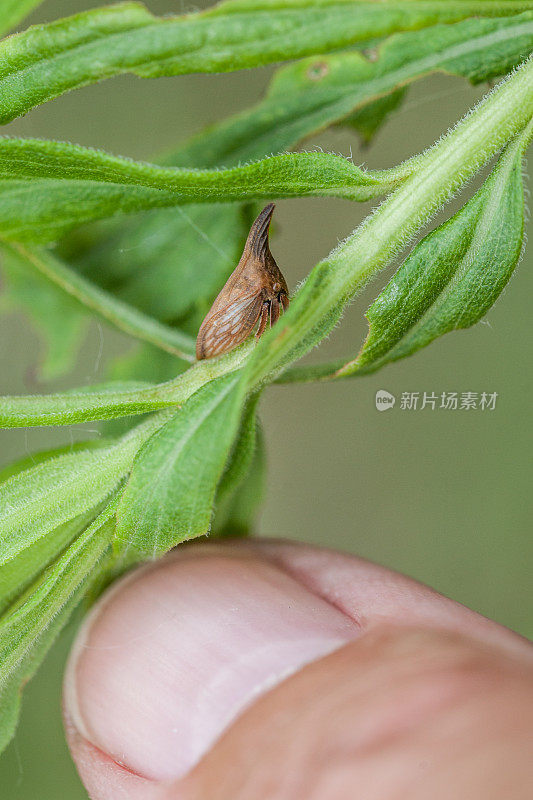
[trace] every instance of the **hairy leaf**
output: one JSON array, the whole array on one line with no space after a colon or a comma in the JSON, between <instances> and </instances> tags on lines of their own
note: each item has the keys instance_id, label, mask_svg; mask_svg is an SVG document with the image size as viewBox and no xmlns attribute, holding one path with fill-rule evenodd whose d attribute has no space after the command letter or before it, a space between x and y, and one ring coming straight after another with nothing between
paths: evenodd
<instances>
[{"instance_id":1,"label":"hairy leaf","mask_svg":"<svg viewBox=\"0 0 533 800\"><path fill-rule=\"evenodd\" d=\"M0 615L4 611L8 604L25 590L29 583L45 569L75 538L79 534L92 522L96 515L96 510L91 510L57 528L47 535L39 539L21 552L16 556L0 566Z\"/></svg>"},{"instance_id":2,"label":"hairy leaf","mask_svg":"<svg viewBox=\"0 0 533 800\"><path fill-rule=\"evenodd\" d=\"M223 502L234 493L243 480L251 464L255 448L257 435L257 406L260 394L256 392L247 403L241 419L240 427L218 486L216 498L217 505Z\"/></svg>"},{"instance_id":3,"label":"hairy leaf","mask_svg":"<svg viewBox=\"0 0 533 800\"><path fill-rule=\"evenodd\" d=\"M0 564L4 564L50 532L101 503L116 489L130 468L136 453L146 439L165 421L165 412L151 418L127 434L115 444L100 448L83 450L58 456L13 476L0 486Z\"/></svg>"},{"instance_id":4,"label":"hairy leaf","mask_svg":"<svg viewBox=\"0 0 533 800\"><path fill-rule=\"evenodd\" d=\"M213 126L192 139L164 161L182 167L232 166L290 148L315 132L347 117L367 136L390 106L390 92L402 93L405 84L438 70L480 81L507 71L529 55L533 41L533 12L503 19L472 19L452 25L441 25L419 32L396 34L377 48L371 58L352 51L323 56L285 67L276 73L268 94L257 106ZM239 258L250 220L238 206L190 206L186 208L155 210L131 220L117 220L103 229L87 250L77 257L77 265L93 280L117 293L120 297L160 319L196 327Z\"/></svg>"},{"instance_id":5,"label":"hairy leaf","mask_svg":"<svg viewBox=\"0 0 533 800\"><path fill-rule=\"evenodd\" d=\"M243 537L248 535L252 532L259 507L263 499L266 477L266 462L264 440L261 429L254 418L253 429L249 430L248 435L240 441L239 448L245 457L246 471L239 481L233 486L233 490L217 499L216 511L212 530L215 535L223 537Z\"/></svg>"},{"instance_id":6,"label":"hairy leaf","mask_svg":"<svg viewBox=\"0 0 533 800\"><path fill-rule=\"evenodd\" d=\"M199 361L171 381L153 385L118 382L61 393L46 395L12 396L0 397L0 427L26 427L42 425L62 425L95 420L112 419L123 416L137 414L178 405L185 401L208 381L237 370L253 346L251 342L247 343L217 359Z\"/></svg>"},{"instance_id":7,"label":"hairy leaf","mask_svg":"<svg viewBox=\"0 0 533 800\"><path fill-rule=\"evenodd\" d=\"M20 552L18 556L0 566L0 615L4 610L7 604L24 590L29 582L39 574L74 538L92 522L100 509L92 509L58 528ZM108 442L101 438L74 443L66 446L36 452L2 468L0 472L0 484L10 478L28 469L58 456L91 449L106 447Z\"/></svg>"},{"instance_id":8,"label":"hairy leaf","mask_svg":"<svg viewBox=\"0 0 533 800\"><path fill-rule=\"evenodd\" d=\"M105 555L110 549L114 527L113 517L116 511L116 501L111 501L94 522L87 527L55 562L26 591L0 618L0 671L2 675L0 690L0 750L6 745L14 733L19 709L21 684L27 681L44 657L51 644L90 585L95 579L95 571Z\"/></svg>"},{"instance_id":9,"label":"hairy leaf","mask_svg":"<svg viewBox=\"0 0 533 800\"><path fill-rule=\"evenodd\" d=\"M0 43L0 121L6 123L35 106L75 88L126 72L148 78L186 73L232 71L334 50L387 35L395 31L421 28L439 23L455 22L470 16L505 16L533 8L532 2L507 0L419 0L415 3L404 0L392 0L386 4L353 0L284 0L230 1L203 12L177 17L156 18L142 4L129 2L92 10L46 25L31 28Z\"/></svg>"},{"instance_id":10,"label":"hairy leaf","mask_svg":"<svg viewBox=\"0 0 533 800\"><path fill-rule=\"evenodd\" d=\"M431 233L420 242L367 312L370 327L368 337L358 357L338 371L339 378L356 371L369 373L388 363L412 354L445 333L457 329L470 327L483 317L500 294L518 262L522 248L524 219L524 203L522 173L523 138L519 138L507 147L498 164L479 191L454 217Z\"/></svg>"},{"instance_id":11,"label":"hairy leaf","mask_svg":"<svg viewBox=\"0 0 533 800\"><path fill-rule=\"evenodd\" d=\"M0 427L8 428L17 427L29 427L45 425L64 425L95 420L101 420L143 413L167 407L175 403L174 393L163 385L143 384L129 388L124 387L118 382L97 386L48 395L33 395L7 396L0 398Z\"/></svg>"},{"instance_id":12,"label":"hairy leaf","mask_svg":"<svg viewBox=\"0 0 533 800\"><path fill-rule=\"evenodd\" d=\"M81 599L79 592L72 597L55 617L47 629L36 641L32 650L16 670L12 672L8 679L0 683L0 754L14 737L20 711L22 690L24 686L34 675L60 632L68 621Z\"/></svg>"},{"instance_id":13,"label":"hairy leaf","mask_svg":"<svg viewBox=\"0 0 533 800\"><path fill-rule=\"evenodd\" d=\"M227 376L204 386L150 439L139 453L124 491L117 517L116 545L119 551L144 557L156 557L182 541L205 534L209 528L215 491L238 429L243 397L239 381L233 376Z\"/></svg>"},{"instance_id":14,"label":"hairy leaf","mask_svg":"<svg viewBox=\"0 0 533 800\"><path fill-rule=\"evenodd\" d=\"M293 145L313 132L346 118L398 89L435 72L441 72L466 78L475 83L503 74L519 64L530 54L533 44L533 12L526 12L517 16L499 20L472 19L453 25L438 25L427 30L394 35L369 52L349 51L304 60L280 69L275 75L264 101L246 117L246 133L255 148L258 137L272 129L271 151L275 152ZM231 134L239 124L239 116L218 126L218 137L227 149L231 146ZM201 138L197 137L196 152L201 148Z\"/></svg>"},{"instance_id":15,"label":"hairy leaf","mask_svg":"<svg viewBox=\"0 0 533 800\"><path fill-rule=\"evenodd\" d=\"M342 305L361 282L376 263L386 263L405 242L410 232L417 230L430 213L441 205L453 190L462 184L498 146L497 137L491 145L494 150L487 149L481 132L491 126L499 124L498 115L502 115L509 127L500 135L505 136L509 130L519 130L533 110L531 88L531 66L527 64L483 101L471 115L423 157L431 164L435 151L439 158L445 158L447 180L442 183L445 188L435 195L431 183L431 168L427 168L407 179L403 188L396 191L366 223L363 227L344 243L327 259L316 267L286 314L273 331L265 335L252 359L255 371L250 386L265 378L270 368L279 370L319 340L338 318ZM222 359L215 359L213 364L199 364L190 371L192 376L214 377L236 368L248 350L244 347ZM411 214L408 225L404 220L398 228L392 227L392 231L382 230L380 220L383 214L390 219L404 219L406 204L411 196L413 183L422 191L424 213L415 209ZM498 106L500 96L511 96L515 111L508 122L504 106ZM459 150L466 147L473 154L466 169ZM189 385L189 372L178 378L180 386ZM27 403L27 398L14 399L14 417L18 406ZM478 139L470 133L479 120ZM393 212L397 205L404 210L403 214Z\"/></svg>"},{"instance_id":16,"label":"hairy leaf","mask_svg":"<svg viewBox=\"0 0 533 800\"><path fill-rule=\"evenodd\" d=\"M83 441L75 442L68 445L34 452L0 468L0 483L3 483L13 476L38 464L63 454L76 452L87 449L103 447L108 445L110 441L100 438Z\"/></svg>"},{"instance_id":17,"label":"hairy leaf","mask_svg":"<svg viewBox=\"0 0 533 800\"><path fill-rule=\"evenodd\" d=\"M256 108L211 128L167 159L181 167L231 165L294 145L299 139L339 119L371 98L377 98L350 118L369 134L368 125L390 96L379 94L437 69L479 80L501 73L518 63L531 50L532 12L504 19L473 19L453 25L436 26L426 31L396 35L382 45L369 60L357 52L341 53L289 66L278 73L266 98ZM149 212L144 219L122 225L82 257L81 266L99 284L113 289L122 299L163 320L179 320L181 326L192 313L189 328L194 330L238 259L249 221L238 206L189 206L185 209L166 209ZM39 280L28 275L24 281L11 280L11 296L30 307L35 316L41 319L50 354L42 369L43 378L53 377L71 367L84 326L84 314L52 288L43 285L43 301L36 294ZM20 260L11 267L22 278L27 272ZM173 336L169 347L185 348L185 342L177 342Z\"/></svg>"},{"instance_id":18,"label":"hairy leaf","mask_svg":"<svg viewBox=\"0 0 533 800\"><path fill-rule=\"evenodd\" d=\"M85 579L96 562L111 543L110 526L106 524L110 521L116 512L117 503L115 499L106 508L84 531L49 570L32 585L0 618L0 662L3 676L8 675L11 669L16 668L26 653L33 645L35 637L40 634Z\"/></svg>"},{"instance_id":19,"label":"hairy leaf","mask_svg":"<svg viewBox=\"0 0 533 800\"><path fill-rule=\"evenodd\" d=\"M29 13L43 1L41 0L2 0L0 11L0 35L3 35L18 24Z\"/></svg>"},{"instance_id":20,"label":"hairy leaf","mask_svg":"<svg viewBox=\"0 0 533 800\"><path fill-rule=\"evenodd\" d=\"M343 307L373 274L392 260L437 209L487 160L515 133L519 135L522 150L531 135L531 118L533 114L533 63L528 61L480 102L474 110L422 157L420 169L406 180L355 232L314 268L292 301L291 306L270 332L265 333L245 367L244 377L247 387L252 388L274 378L290 363L308 351L329 333L341 315ZM487 149L488 130L497 132ZM514 112L509 113L511 103Z\"/></svg>"},{"instance_id":21,"label":"hairy leaf","mask_svg":"<svg viewBox=\"0 0 533 800\"><path fill-rule=\"evenodd\" d=\"M51 240L78 224L124 212L196 202L230 201L276 197L333 196L362 201L381 195L397 184L401 176L396 172L365 172L346 159L333 154L319 153L282 154L243 166L219 170L194 170L154 166L112 156L102 152L66 143L37 140L0 139L0 237L11 240L29 239L35 241Z\"/></svg>"},{"instance_id":22,"label":"hairy leaf","mask_svg":"<svg viewBox=\"0 0 533 800\"><path fill-rule=\"evenodd\" d=\"M524 216L524 198L522 176L522 158L533 133L533 122L507 146L489 177L470 201L448 221L434 230L418 244L368 310L369 332L361 351L355 359L341 359L331 363L305 367L294 367L279 376L279 382L300 382L341 378L373 372L391 362L412 354L445 333L472 326L482 318L494 303L510 278L519 260L523 242Z\"/></svg>"}]
</instances>

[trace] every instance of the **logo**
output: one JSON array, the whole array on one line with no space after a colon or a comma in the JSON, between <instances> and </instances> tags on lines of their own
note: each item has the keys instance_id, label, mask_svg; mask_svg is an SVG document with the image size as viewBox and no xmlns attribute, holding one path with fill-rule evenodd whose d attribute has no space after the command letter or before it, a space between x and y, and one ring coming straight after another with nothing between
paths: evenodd
<instances>
[{"instance_id":1,"label":"logo","mask_svg":"<svg viewBox=\"0 0 533 800\"><path fill-rule=\"evenodd\" d=\"M385 390L381 389L376 392L375 399L375 406L378 411L386 411L391 409L394 407L396 400L395 396Z\"/></svg>"}]
</instances>

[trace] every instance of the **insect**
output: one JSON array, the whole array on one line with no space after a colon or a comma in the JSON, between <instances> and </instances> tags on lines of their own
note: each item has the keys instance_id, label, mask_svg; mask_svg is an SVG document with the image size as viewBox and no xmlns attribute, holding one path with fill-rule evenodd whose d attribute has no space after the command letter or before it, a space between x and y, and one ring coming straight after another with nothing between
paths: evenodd
<instances>
[{"instance_id":1,"label":"insect","mask_svg":"<svg viewBox=\"0 0 533 800\"><path fill-rule=\"evenodd\" d=\"M256 335L258 339L264 332L269 321L272 326L279 318L281 306L285 312L289 305L288 286L269 249L269 228L275 204L268 204L257 217L251 228L239 263L220 292L202 323L197 337L196 352L198 359L212 358L230 350L247 339L259 321Z\"/></svg>"}]
</instances>

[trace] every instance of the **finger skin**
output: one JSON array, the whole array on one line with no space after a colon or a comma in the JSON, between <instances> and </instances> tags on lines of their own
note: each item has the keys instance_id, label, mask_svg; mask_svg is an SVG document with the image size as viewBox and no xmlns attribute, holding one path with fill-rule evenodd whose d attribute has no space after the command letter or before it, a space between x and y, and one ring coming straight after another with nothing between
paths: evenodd
<instances>
[{"instance_id":1,"label":"finger skin","mask_svg":"<svg viewBox=\"0 0 533 800\"><path fill-rule=\"evenodd\" d=\"M68 744L76 764L80 777L88 792L91 800L152 800L161 800L161 795L163 788L159 783L155 783L126 769L85 739L78 731L72 722L68 711L65 707L63 711L65 731ZM174 797L179 797L178 789Z\"/></svg>"},{"instance_id":2,"label":"finger skin","mask_svg":"<svg viewBox=\"0 0 533 800\"><path fill-rule=\"evenodd\" d=\"M251 540L241 545L273 562L319 596L327 600L357 622L364 629L379 622L408 625L421 625L453 630L499 645L528 658L533 658L533 648L527 639L411 578L361 558L325 548L313 547L283 540Z\"/></svg>"},{"instance_id":3,"label":"finger skin","mask_svg":"<svg viewBox=\"0 0 533 800\"><path fill-rule=\"evenodd\" d=\"M93 800L316 800L352 800L356 795L367 800L450 798L524 800L533 796L526 746L533 721L531 647L521 637L403 576L351 556L281 541L182 547L166 561L166 569L176 569L177 599L185 569L205 570L209 581L223 580L226 568L235 570L235 562L273 566L356 623L362 634L355 641L308 665L267 692L242 713L189 775L175 782L149 780L92 745L72 723L67 691L65 713L69 743L84 784ZM99 613L107 616L129 583L152 597L159 591L161 563L129 576L110 592Z\"/></svg>"},{"instance_id":4,"label":"finger skin","mask_svg":"<svg viewBox=\"0 0 533 800\"><path fill-rule=\"evenodd\" d=\"M263 697L235 723L185 781L167 790L163 800L250 800L353 800L356 796L368 800L467 800L525 800L532 797L531 732L533 728L532 671L521 661L455 633L378 625L363 637L301 671Z\"/></svg>"}]
</instances>

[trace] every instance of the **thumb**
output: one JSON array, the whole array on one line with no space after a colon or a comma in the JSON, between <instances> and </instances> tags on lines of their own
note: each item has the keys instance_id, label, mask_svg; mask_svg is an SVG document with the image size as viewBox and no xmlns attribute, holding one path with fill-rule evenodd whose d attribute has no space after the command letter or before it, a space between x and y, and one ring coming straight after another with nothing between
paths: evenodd
<instances>
[{"instance_id":1,"label":"thumb","mask_svg":"<svg viewBox=\"0 0 533 800\"><path fill-rule=\"evenodd\" d=\"M156 782L179 778L195 764L242 709L263 692L305 664L341 646L359 633L359 627L348 617L267 560L255 557L246 547L187 547L162 562L134 573L112 589L91 613L72 653L65 682L64 703L73 752L83 779L96 798L116 797L116 788L126 774L129 797L150 797L145 781ZM94 752L106 755L106 779L102 782ZM144 779L137 795L131 773ZM113 771L112 764L124 767L126 771ZM114 783L108 791L104 783L112 778Z\"/></svg>"},{"instance_id":2,"label":"thumb","mask_svg":"<svg viewBox=\"0 0 533 800\"><path fill-rule=\"evenodd\" d=\"M339 770L331 779L344 782L347 765L335 753L338 746L364 735L363 719L357 720L361 699L385 697L388 677L396 675L407 632L389 627L399 622L460 630L504 649L510 662L522 659L526 646L512 634L407 579L353 558L303 547L241 544L186 547L159 563L133 573L108 592L89 617L74 648L65 680L65 715L70 745L81 775L92 798L135 800L275 800L309 800L330 771L321 753L331 751ZM443 634L430 634L430 645L415 632L406 663L421 663L420 653L438 651L432 636L445 637L444 650L429 663L453 665L465 658L463 641ZM421 694L433 707L444 691L430 686ZM353 783L351 794L333 794L329 788L315 795L322 798L353 797ZM392 718L403 719L406 713L391 699ZM375 715L373 702L367 717L386 723L389 712ZM387 632L366 633L382 621L388 621ZM411 678L413 696L418 697L419 676ZM380 674L382 684L368 684L369 676ZM375 668L381 663L390 665L382 671ZM301 786L296 776L311 782Z\"/></svg>"}]
</instances>

